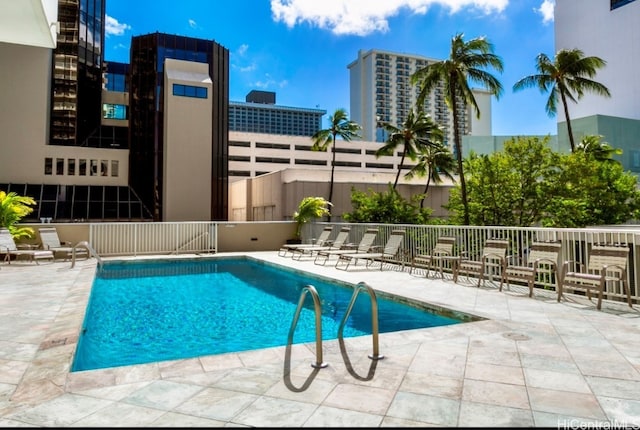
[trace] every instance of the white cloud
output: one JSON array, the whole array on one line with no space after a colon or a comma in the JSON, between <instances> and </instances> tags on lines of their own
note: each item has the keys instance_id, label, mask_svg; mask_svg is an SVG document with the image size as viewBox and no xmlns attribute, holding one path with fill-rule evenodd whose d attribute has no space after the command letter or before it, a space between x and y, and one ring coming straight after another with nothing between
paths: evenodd
<instances>
[{"instance_id":1,"label":"white cloud","mask_svg":"<svg viewBox=\"0 0 640 430\"><path fill-rule=\"evenodd\" d=\"M272 78L269 74L265 74L265 79L260 81L257 81L252 85L258 88L265 89L265 90L269 88L275 87L282 88L286 87L288 85L288 81L286 80L277 81Z\"/></svg>"},{"instance_id":2,"label":"white cloud","mask_svg":"<svg viewBox=\"0 0 640 430\"><path fill-rule=\"evenodd\" d=\"M541 6L537 9L534 10L543 16L543 23L548 23L554 21L554 16L555 0L543 0Z\"/></svg>"},{"instance_id":3,"label":"white cloud","mask_svg":"<svg viewBox=\"0 0 640 430\"><path fill-rule=\"evenodd\" d=\"M385 32L389 30L388 18L397 15L401 9L407 9L415 14L425 14L432 5L440 5L448 9L453 14L464 8L469 8L477 10L484 14L501 13L506 7L510 0L363 0L271 0L272 17L277 22L282 21L290 28L305 22L323 29L327 29L338 35L345 35L350 34L363 36L376 32Z\"/></svg>"},{"instance_id":4,"label":"white cloud","mask_svg":"<svg viewBox=\"0 0 640 430\"><path fill-rule=\"evenodd\" d=\"M242 44L236 51L238 55L243 56L247 51L249 47L250 46L246 44Z\"/></svg>"},{"instance_id":5,"label":"white cloud","mask_svg":"<svg viewBox=\"0 0 640 430\"><path fill-rule=\"evenodd\" d=\"M132 28L128 24L120 23L113 17L107 15L105 18L105 35L107 36L114 35L118 36L123 35L126 30L130 30Z\"/></svg>"},{"instance_id":6,"label":"white cloud","mask_svg":"<svg viewBox=\"0 0 640 430\"><path fill-rule=\"evenodd\" d=\"M195 20L191 19L189 19L188 22L190 27L192 28L196 28L197 26L197 24Z\"/></svg>"}]
</instances>

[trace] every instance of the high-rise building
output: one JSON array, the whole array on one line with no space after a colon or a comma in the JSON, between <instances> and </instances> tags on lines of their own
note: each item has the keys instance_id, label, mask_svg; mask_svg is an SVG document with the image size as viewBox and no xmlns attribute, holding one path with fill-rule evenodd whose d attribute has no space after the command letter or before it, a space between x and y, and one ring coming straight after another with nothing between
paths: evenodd
<instances>
[{"instance_id":1,"label":"high-rise building","mask_svg":"<svg viewBox=\"0 0 640 430\"><path fill-rule=\"evenodd\" d=\"M253 91L246 95L246 102L229 101L229 130L233 131L298 136L311 136L317 131L322 129L322 117L326 114L326 110L306 108L281 106L275 104L275 92Z\"/></svg>"},{"instance_id":2,"label":"high-rise building","mask_svg":"<svg viewBox=\"0 0 640 430\"><path fill-rule=\"evenodd\" d=\"M228 133L229 51L214 41L160 33L132 37L130 59L129 133L130 153L130 184L138 193L147 207L152 208L155 220L184 220L186 207L191 205L191 216L199 213L200 219L225 220L227 216L228 192ZM203 208L193 209L199 204L210 207L206 216Z\"/></svg>"},{"instance_id":3,"label":"high-rise building","mask_svg":"<svg viewBox=\"0 0 640 430\"><path fill-rule=\"evenodd\" d=\"M105 0L58 0L58 11L59 32L52 59L52 68L53 72L50 129L50 144L72 146L99 146L99 139L101 123L101 101L103 70L103 47L105 28Z\"/></svg>"},{"instance_id":4,"label":"high-rise building","mask_svg":"<svg viewBox=\"0 0 640 430\"><path fill-rule=\"evenodd\" d=\"M597 56L606 61L605 67L598 70L593 79L606 86L611 94L610 99L588 91L575 103L569 102L568 110L575 142L579 142L584 135L602 135L604 141L615 147L623 150L623 154L615 157L622 162L624 168L640 174L640 81L637 76L640 65L640 1L632 0L589 1L573 0L556 0L555 11L555 50L580 48L586 56ZM558 141L564 147L569 148L566 119L563 110L559 104L557 116L558 126Z\"/></svg>"},{"instance_id":5,"label":"high-rise building","mask_svg":"<svg viewBox=\"0 0 640 430\"><path fill-rule=\"evenodd\" d=\"M389 123L400 127L416 104L419 94L419 87L410 83L410 76L418 70L438 60L416 55L403 54L379 50L359 51L357 59L347 66L350 72L350 119L362 125L362 139L382 142L387 139L379 123ZM460 127L462 134L491 135L491 95L485 90L473 90L481 113L480 119L462 104L460 111L465 113L460 120ZM453 142L453 119L445 102L444 89L439 85L424 103L424 111L446 129L445 143Z\"/></svg>"}]
</instances>

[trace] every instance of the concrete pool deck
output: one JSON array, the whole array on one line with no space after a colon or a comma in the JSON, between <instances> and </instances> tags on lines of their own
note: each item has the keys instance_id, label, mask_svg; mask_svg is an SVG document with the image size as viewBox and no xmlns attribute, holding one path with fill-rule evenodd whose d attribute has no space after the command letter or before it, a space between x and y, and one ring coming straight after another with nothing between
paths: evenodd
<instances>
[{"instance_id":1,"label":"concrete pool deck","mask_svg":"<svg viewBox=\"0 0 640 430\"><path fill-rule=\"evenodd\" d=\"M315 343L83 372L69 373L96 266L95 259L77 262L73 269L69 262L0 264L0 426L83 427L386 427L434 426L443 427L551 427L574 428L586 426L617 428L640 426L640 304L631 309L623 303L604 301L602 312L583 296L569 295L559 304L552 291L535 291L535 298L527 297L528 289L514 286L499 292L494 282L478 288L473 280L430 279L395 270L367 270L361 265L346 272L314 264L310 258L297 261L277 256L277 252L248 253L255 258L356 284L363 281L375 289L486 318L482 321L379 335L381 360L368 359L373 350L371 336L323 342L323 360L329 366L315 369Z\"/></svg>"}]
</instances>

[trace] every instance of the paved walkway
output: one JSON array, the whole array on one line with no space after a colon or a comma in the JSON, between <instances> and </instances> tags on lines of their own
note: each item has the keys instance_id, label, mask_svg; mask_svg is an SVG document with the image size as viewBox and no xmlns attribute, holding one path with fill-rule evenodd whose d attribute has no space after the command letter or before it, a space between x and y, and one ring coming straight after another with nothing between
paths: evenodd
<instances>
[{"instance_id":1,"label":"paved walkway","mask_svg":"<svg viewBox=\"0 0 640 430\"><path fill-rule=\"evenodd\" d=\"M640 305L631 310L623 304L604 301L602 312L584 297L570 295L558 304L552 292L536 292L536 298L528 298L522 286L501 292L490 282L481 289L463 279L460 286L449 279L427 279L400 271L352 269L347 272L278 256L275 251L250 254L256 258L355 283L364 281L376 289L487 318L481 321L436 328L380 334L381 360L370 360L371 336L323 343L326 368L314 369L316 343L108 369L69 373L95 269L95 260L79 261L73 270L68 262L0 264L0 426L211 427L221 426L294 427L363 427L458 426L521 427L640 426Z\"/></svg>"}]
</instances>

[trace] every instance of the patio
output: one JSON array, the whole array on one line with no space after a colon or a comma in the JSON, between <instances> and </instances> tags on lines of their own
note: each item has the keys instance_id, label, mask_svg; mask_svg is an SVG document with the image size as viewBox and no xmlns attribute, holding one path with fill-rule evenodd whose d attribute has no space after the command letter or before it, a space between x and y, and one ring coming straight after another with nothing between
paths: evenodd
<instances>
[{"instance_id":1,"label":"patio","mask_svg":"<svg viewBox=\"0 0 640 430\"><path fill-rule=\"evenodd\" d=\"M600 312L586 297L568 294L559 304L553 291L539 291L529 299L527 287L512 286L499 293L496 282L477 289L474 282L454 284L451 279L426 279L404 271L351 269L347 272L313 264L313 259L294 260L277 256L277 251L248 253L254 258L354 283L363 281L378 290L477 315L487 320L436 328L380 334L380 352L385 359L370 361L371 337L345 339L344 352L337 341L323 342L324 360L329 366L320 370L310 367L315 358L315 343L166 362L73 373L69 372L97 260L77 261L73 269L68 262L35 264L19 262L0 265L0 346L0 426L109 426L195 427L199 426L350 427L468 426L515 427L640 426L640 311L618 302L605 301Z\"/></svg>"}]
</instances>

